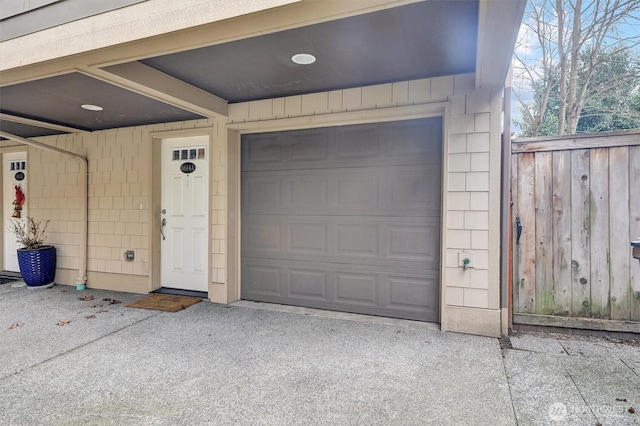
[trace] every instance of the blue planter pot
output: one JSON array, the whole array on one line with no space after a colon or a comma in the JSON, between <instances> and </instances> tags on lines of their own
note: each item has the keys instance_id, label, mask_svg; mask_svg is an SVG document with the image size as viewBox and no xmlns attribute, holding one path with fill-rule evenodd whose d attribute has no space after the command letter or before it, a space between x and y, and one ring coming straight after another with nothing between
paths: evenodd
<instances>
[{"instance_id":1,"label":"blue planter pot","mask_svg":"<svg viewBox=\"0 0 640 426\"><path fill-rule=\"evenodd\" d=\"M36 250L18 249L17 251L18 263L22 277L29 289L48 288L53 286L54 282L56 267L56 250L54 246L44 246Z\"/></svg>"}]
</instances>

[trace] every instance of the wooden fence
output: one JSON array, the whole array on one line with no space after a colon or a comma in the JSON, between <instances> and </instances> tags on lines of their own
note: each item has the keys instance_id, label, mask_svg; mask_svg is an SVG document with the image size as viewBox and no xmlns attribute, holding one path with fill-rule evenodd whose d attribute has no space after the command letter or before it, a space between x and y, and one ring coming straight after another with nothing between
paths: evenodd
<instances>
[{"instance_id":1,"label":"wooden fence","mask_svg":"<svg viewBox=\"0 0 640 426\"><path fill-rule=\"evenodd\" d=\"M640 332L640 262L631 256L630 240L640 239L640 131L543 139L525 139L512 142L512 219L515 240L517 236L517 219L522 227L519 242L513 245L513 302L514 323L592 328L610 330Z\"/></svg>"}]
</instances>

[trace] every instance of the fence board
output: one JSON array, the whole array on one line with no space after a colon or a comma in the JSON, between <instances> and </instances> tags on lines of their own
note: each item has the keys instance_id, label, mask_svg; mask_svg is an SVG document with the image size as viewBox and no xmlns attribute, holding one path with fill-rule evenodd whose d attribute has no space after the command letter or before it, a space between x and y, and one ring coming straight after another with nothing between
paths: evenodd
<instances>
[{"instance_id":1,"label":"fence board","mask_svg":"<svg viewBox=\"0 0 640 426\"><path fill-rule=\"evenodd\" d=\"M552 227L552 238L553 244L552 248L553 272L553 313L557 315L570 315L572 298L571 293L572 288L571 271L571 234L572 230L571 217L571 151L557 151L552 153L553 174L552 179L552 200L553 206Z\"/></svg>"},{"instance_id":2,"label":"fence board","mask_svg":"<svg viewBox=\"0 0 640 426\"><path fill-rule=\"evenodd\" d=\"M514 308L523 313L535 313L535 307L536 287L535 266L535 213L534 208L535 155L531 153L518 155L518 176L517 193L518 197L515 214L520 218L523 228L518 250L515 286L517 290L517 299L514 303Z\"/></svg>"},{"instance_id":3,"label":"fence board","mask_svg":"<svg viewBox=\"0 0 640 426\"><path fill-rule=\"evenodd\" d=\"M636 146L629 149L629 159L630 169L629 184L630 228L629 241L640 240L640 146ZM640 321L640 261L632 258L630 261L630 319L634 321Z\"/></svg>"},{"instance_id":4,"label":"fence board","mask_svg":"<svg viewBox=\"0 0 640 426\"><path fill-rule=\"evenodd\" d=\"M590 162L590 171L591 179L590 186L591 254L591 318L610 318L609 280L610 262L609 237L609 171L608 150L603 148L591 149Z\"/></svg>"},{"instance_id":5,"label":"fence board","mask_svg":"<svg viewBox=\"0 0 640 426\"><path fill-rule=\"evenodd\" d=\"M610 239L610 300L611 314L610 319L617 320L624 320L630 318L630 284L629 267L630 260L628 255L630 248L628 237L629 231L629 217L628 213L629 199L629 151L627 147L609 149L609 171ZM617 214L617 212L625 212L625 214Z\"/></svg>"},{"instance_id":6,"label":"fence board","mask_svg":"<svg viewBox=\"0 0 640 426\"><path fill-rule=\"evenodd\" d=\"M536 302L536 313L549 314L553 313L553 249L552 218L552 195L551 186L553 169L552 168L552 156L550 152L535 153L535 229L536 239L535 252Z\"/></svg>"},{"instance_id":7,"label":"fence board","mask_svg":"<svg viewBox=\"0 0 640 426\"><path fill-rule=\"evenodd\" d=\"M557 136L551 137L547 136L531 138L525 138L513 140L512 145L512 152L516 153L567 150L601 148L605 147L609 148L619 146L634 146L640 144L640 130L636 130L612 132L608 133L589 133L567 136Z\"/></svg>"},{"instance_id":8,"label":"fence board","mask_svg":"<svg viewBox=\"0 0 640 426\"><path fill-rule=\"evenodd\" d=\"M524 228L519 245L514 245L513 275L514 279L513 304L514 322L527 323L554 317L571 328L577 324L589 328L607 322L612 330L626 331L640 327L640 263L631 256L630 240L640 239L640 132L634 132L634 140L629 139L629 133L620 135L601 135L597 137L576 137L582 141L589 139L589 143L579 148L575 137L555 138L547 143L541 140L527 146L528 151L514 150L512 154L512 182L513 219L519 214Z\"/></svg>"},{"instance_id":9,"label":"fence board","mask_svg":"<svg viewBox=\"0 0 640 426\"><path fill-rule=\"evenodd\" d=\"M573 150L571 154L571 244L572 262L571 260L572 303L571 314L575 316L590 317L590 200L589 192L590 182L590 150Z\"/></svg>"}]
</instances>

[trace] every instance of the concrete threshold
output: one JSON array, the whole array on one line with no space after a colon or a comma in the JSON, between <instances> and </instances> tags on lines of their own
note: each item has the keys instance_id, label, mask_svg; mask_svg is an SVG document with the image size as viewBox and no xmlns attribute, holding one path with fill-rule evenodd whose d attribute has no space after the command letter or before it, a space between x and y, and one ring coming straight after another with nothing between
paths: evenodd
<instances>
[{"instance_id":1,"label":"concrete threshold","mask_svg":"<svg viewBox=\"0 0 640 426\"><path fill-rule=\"evenodd\" d=\"M337 319L377 324L381 324L404 327L419 328L434 331L440 331L440 325L436 323L418 321L369 315L319 309L271 303L242 300L229 304L231 305L277 312L282 312L324 318Z\"/></svg>"}]
</instances>

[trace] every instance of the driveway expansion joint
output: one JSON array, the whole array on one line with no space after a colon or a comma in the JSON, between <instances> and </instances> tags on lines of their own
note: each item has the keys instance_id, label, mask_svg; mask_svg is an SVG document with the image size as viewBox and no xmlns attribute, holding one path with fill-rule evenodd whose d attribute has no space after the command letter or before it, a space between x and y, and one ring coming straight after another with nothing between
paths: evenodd
<instances>
[{"instance_id":1,"label":"driveway expansion joint","mask_svg":"<svg viewBox=\"0 0 640 426\"><path fill-rule=\"evenodd\" d=\"M141 323L162 313L163 312L157 312L134 322L127 324L123 327L117 329L82 344L59 353L53 356L21 369L0 378L0 382L23 373L37 367L52 361L73 352L88 346L94 343Z\"/></svg>"}]
</instances>

